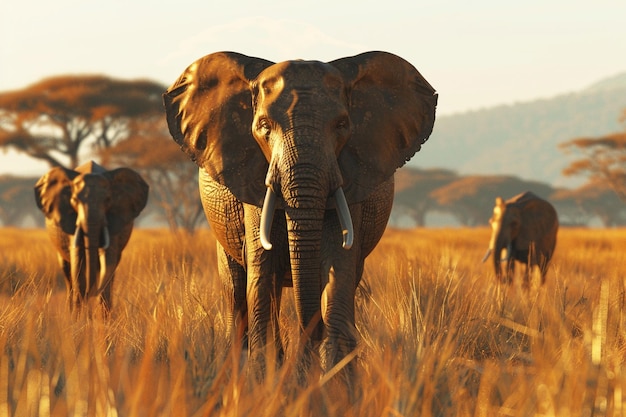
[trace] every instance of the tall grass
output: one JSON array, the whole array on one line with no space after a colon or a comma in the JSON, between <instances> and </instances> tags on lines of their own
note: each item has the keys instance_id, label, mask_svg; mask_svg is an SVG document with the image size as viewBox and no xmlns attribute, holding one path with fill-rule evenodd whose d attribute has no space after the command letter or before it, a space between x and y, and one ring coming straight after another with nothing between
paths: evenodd
<instances>
[{"instance_id":1,"label":"tall grass","mask_svg":"<svg viewBox=\"0 0 626 417\"><path fill-rule=\"evenodd\" d=\"M442 229L388 230L379 246L367 260L364 280L357 294L357 325L361 338L356 352L357 380L350 393L324 388L333 382L313 371L305 387L297 386L291 377L294 365L289 341L297 336L291 289L284 289L281 323L288 347L286 362L259 385L247 384L244 354L227 346L224 296L216 272L215 243L209 231L199 231L195 236L173 235L163 230L136 230L120 264L113 292L113 314L105 319L96 308L71 317L65 303L65 285L44 230L0 229L0 416L246 416L250 415L435 416L623 415L625 383L624 276L626 261L626 230L562 229L546 284L541 288L537 275L530 290L521 289L520 276L510 288L497 285L489 263L480 263L491 231L479 229Z\"/></svg>"}]
</instances>

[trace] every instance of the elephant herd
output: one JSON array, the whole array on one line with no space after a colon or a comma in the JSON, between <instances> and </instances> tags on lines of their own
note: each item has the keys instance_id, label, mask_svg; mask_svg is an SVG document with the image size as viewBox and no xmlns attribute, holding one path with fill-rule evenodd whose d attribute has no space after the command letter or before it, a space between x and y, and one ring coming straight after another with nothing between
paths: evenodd
<instances>
[{"instance_id":1,"label":"elephant herd","mask_svg":"<svg viewBox=\"0 0 626 417\"><path fill-rule=\"evenodd\" d=\"M199 187L203 208L217 241L219 276L230 293L229 329L246 329L250 367L261 379L265 365L265 345L274 342L279 360L284 353L277 325L282 286L293 286L304 364L318 353L322 369L328 372L356 347L354 295L364 271L364 261L382 237L390 214L394 191L394 172L418 152L433 130L438 95L432 85L406 60L387 52L369 52L328 62L296 60L277 63L232 52L210 54L192 63L162 96L170 135L199 167ZM46 218L46 225L66 278L70 302L73 307L91 297L100 297L107 308L111 306L110 282L132 231L133 221L147 204L148 186L138 173L125 167L109 171L92 162L72 170L54 167L35 186L36 201ZM558 221L551 205L528 192L505 202L498 197L492 219L493 234L486 258L492 253L497 277L509 281L515 260L540 267L543 279L555 245ZM501 252L506 250L506 279L500 268Z\"/></svg>"}]
</instances>

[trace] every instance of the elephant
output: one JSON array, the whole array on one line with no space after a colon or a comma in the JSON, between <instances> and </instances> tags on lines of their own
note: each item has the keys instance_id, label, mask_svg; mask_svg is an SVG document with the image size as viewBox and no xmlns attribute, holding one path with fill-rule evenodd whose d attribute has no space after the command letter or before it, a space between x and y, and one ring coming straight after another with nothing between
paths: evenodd
<instances>
[{"instance_id":1,"label":"elephant","mask_svg":"<svg viewBox=\"0 0 626 417\"><path fill-rule=\"evenodd\" d=\"M488 249L483 259L484 263L493 252L493 263L497 279L501 282L512 283L515 261L525 264L524 287L528 288L530 284L530 275L534 266L538 267L541 273L541 284L544 284L549 263L554 253L559 223L557 213L553 206L547 201L528 191L504 201L501 197L496 197L493 215L489 221L492 228L492 233ZM506 262L506 270L503 276L501 262ZM505 248L507 256L502 260L502 252Z\"/></svg>"},{"instance_id":2,"label":"elephant","mask_svg":"<svg viewBox=\"0 0 626 417\"><path fill-rule=\"evenodd\" d=\"M265 348L273 342L279 364L284 354L278 324L282 286L293 286L300 337L299 369L307 369L316 354L323 371L328 371L357 346L354 295L363 273L365 257L374 249L386 228L394 195L393 173L418 151L433 131L438 95L412 64L393 54L376 50L328 62L292 60L277 63L233 52L215 52L193 62L163 94L167 122L171 136L199 167L199 187L206 218L216 236L219 274L231 300L229 329L248 349L248 364L261 380L266 367Z\"/></svg>"},{"instance_id":3,"label":"elephant","mask_svg":"<svg viewBox=\"0 0 626 417\"><path fill-rule=\"evenodd\" d=\"M59 263L64 274L70 306L73 310L97 296L106 312L110 311L112 306L111 293L112 282L123 251L132 233L134 220L144 208L148 198L149 186L137 172L125 167L108 170L94 162L90 161L72 170L61 167L54 167L40 178L35 185L35 199L37 205L45 215L45 222L48 234L56 250Z\"/></svg>"}]
</instances>

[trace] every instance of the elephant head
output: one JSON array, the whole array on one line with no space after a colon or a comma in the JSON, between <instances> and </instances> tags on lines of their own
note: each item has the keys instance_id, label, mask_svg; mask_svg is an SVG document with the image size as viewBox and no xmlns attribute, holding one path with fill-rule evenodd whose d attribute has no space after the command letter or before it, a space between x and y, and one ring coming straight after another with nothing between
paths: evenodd
<instances>
[{"instance_id":1,"label":"elephant head","mask_svg":"<svg viewBox=\"0 0 626 417\"><path fill-rule=\"evenodd\" d=\"M544 279L546 269L555 247L558 222L556 211L551 204L530 192L525 192L505 201L500 197L496 198L492 216L489 221L492 228L492 233L488 249L483 259L484 263L493 252L493 263L496 276L501 281L503 276L501 262L507 262L507 279L511 280L509 274L512 269L513 261L519 261L524 263L528 266L539 265ZM502 250L506 250L506 257L502 257ZM528 269L527 267L526 281L528 281Z\"/></svg>"},{"instance_id":2,"label":"elephant head","mask_svg":"<svg viewBox=\"0 0 626 417\"><path fill-rule=\"evenodd\" d=\"M494 270L498 279L501 279L502 274L501 261L507 261L511 256L513 248L513 243L520 233L521 225L521 215L520 208L513 206L507 207L504 201L501 197L496 197L492 217L488 220L492 228L492 233L488 249L483 259L484 263L493 252L493 260ZM502 259L502 250L506 250L506 257Z\"/></svg>"},{"instance_id":3,"label":"elephant head","mask_svg":"<svg viewBox=\"0 0 626 417\"><path fill-rule=\"evenodd\" d=\"M48 227L53 229L51 236L61 256L70 264L70 276L65 276L70 282L70 289L78 285L82 297L97 295L108 285L113 273L117 263L107 261L107 251L113 240L112 254L117 261L130 233L134 219L140 214L147 202L148 186L138 173L128 168L120 168L108 171L93 161L72 170L56 166L39 179L35 187L35 197L37 205L44 213ZM124 235L123 242L119 242L119 235ZM61 236L71 236L70 240L61 238Z\"/></svg>"}]
</instances>

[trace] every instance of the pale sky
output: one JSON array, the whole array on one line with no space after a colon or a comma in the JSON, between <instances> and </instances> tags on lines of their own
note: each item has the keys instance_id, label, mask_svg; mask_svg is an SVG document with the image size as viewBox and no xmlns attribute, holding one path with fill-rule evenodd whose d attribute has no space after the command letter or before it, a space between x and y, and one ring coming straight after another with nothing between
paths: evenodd
<instances>
[{"instance_id":1,"label":"pale sky","mask_svg":"<svg viewBox=\"0 0 626 417\"><path fill-rule=\"evenodd\" d=\"M502 104L533 100L581 90L602 79L626 71L626 0L527 0L523 2L496 0L376 0L319 0L308 2L293 0L256 1L246 0L179 0L170 3L142 0L7 0L0 15L0 91L19 89L52 75L98 73L126 79L147 78L169 86L193 60L212 52L230 50L275 61L300 58L327 61L371 50L385 50L401 56L413 64L439 93L438 115L444 115ZM48 166L33 164L30 159L0 152L0 173L12 170L37 174L45 172Z\"/></svg>"}]
</instances>

